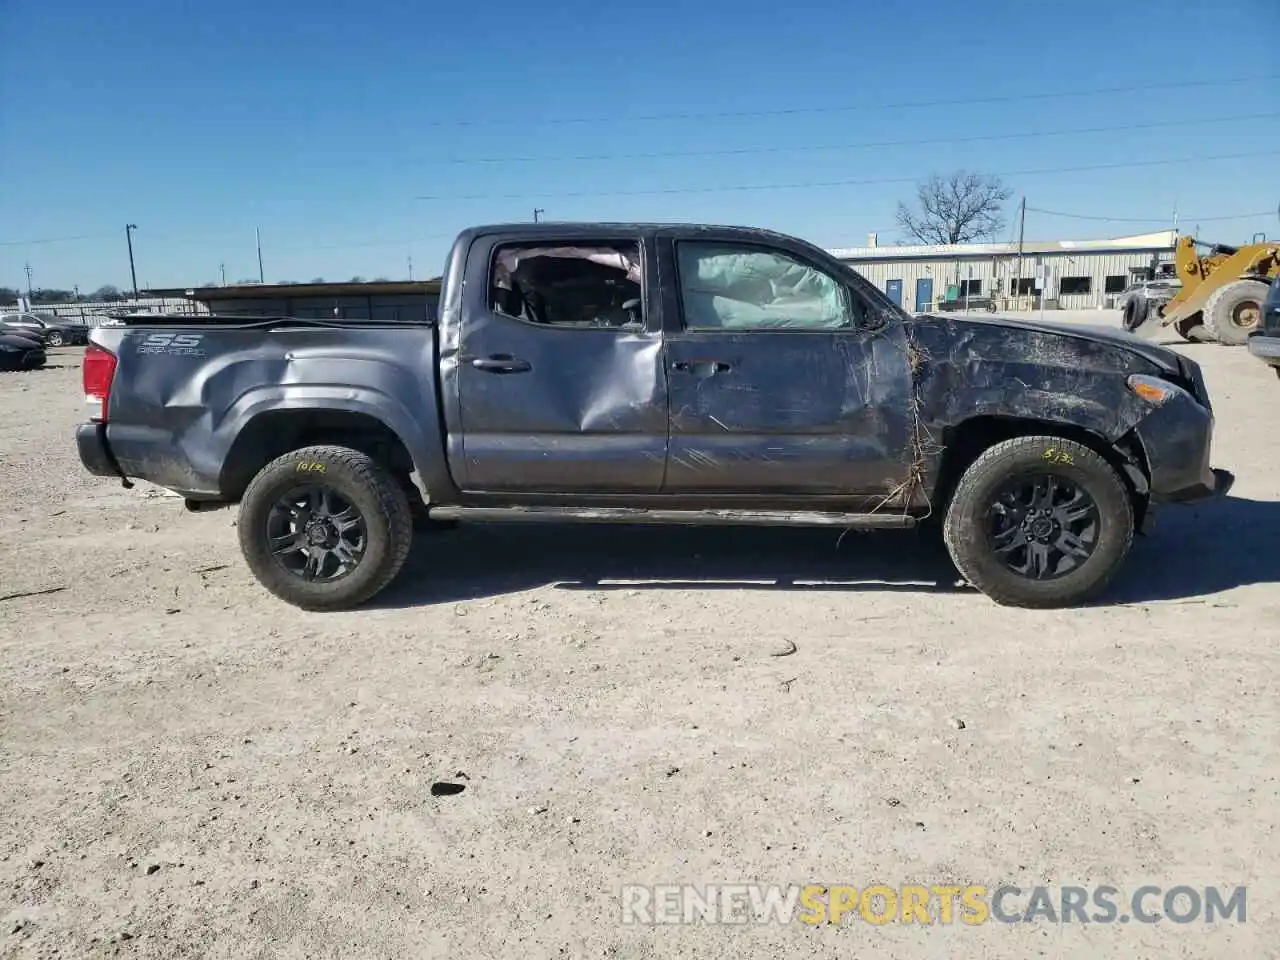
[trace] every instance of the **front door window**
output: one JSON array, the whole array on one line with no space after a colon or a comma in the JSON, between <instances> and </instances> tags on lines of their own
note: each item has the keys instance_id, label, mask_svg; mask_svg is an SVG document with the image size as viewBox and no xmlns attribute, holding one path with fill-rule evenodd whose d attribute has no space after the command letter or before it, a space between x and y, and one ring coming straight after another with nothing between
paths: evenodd
<instances>
[{"instance_id":1,"label":"front door window","mask_svg":"<svg viewBox=\"0 0 1280 960\"><path fill-rule=\"evenodd\" d=\"M685 328L690 331L707 330L740 331L759 329L814 330L830 331L852 328L854 319L845 288L831 276L784 253L741 245L681 241L676 245Z\"/></svg>"}]
</instances>

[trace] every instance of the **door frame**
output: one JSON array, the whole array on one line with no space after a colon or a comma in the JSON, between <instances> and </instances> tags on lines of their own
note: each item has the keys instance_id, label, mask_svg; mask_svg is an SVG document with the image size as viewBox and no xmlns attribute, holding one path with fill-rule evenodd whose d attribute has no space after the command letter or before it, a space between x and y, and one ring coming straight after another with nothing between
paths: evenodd
<instances>
[{"instance_id":1,"label":"door frame","mask_svg":"<svg viewBox=\"0 0 1280 960\"><path fill-rule=\"evenodd\" d=\"M807 242L788 236L743 228L695 229L672 227L656 232L654 250L658 271L658 295L663 301L664 338L662 356L667 371L672 338L684 341L723 336L726 330L686 330L676 248L680 241L720 243L787 255L836 279L852 308L861 306L868 317L877 315L877 299L892 304L885 293L846 264ZM710 506L773 507L802 510L808 509L855 510L882 499L846 493L792 494L774 491L760 494L737 492L664 492L661 497L691 505ZM901 318L902 308L895 305L896 317L883 319L883 325L856 324L846 332L829 329L761 328L740 331L743 336L767 338L780 335L820 337L843 336L869 338L880 336L899 341L899 346L905 347L906 330ZM667 391L669 410L672 402L671 377L667 374ZM668 468L669 472L672 432L668 431Z\"/></svg>"},{"instance_id":2,"label":"door frame","mask_svg":"<svg viewBox=\"0 0 1280 960\"><path fill-rule=\"evenodd\" d=\"M642 330L632 332L658 343L663 388L665 392L666 363L662 348L665 324L663 299L657 271L653 231L635 224L549 224L533 228L528 225L513 225L511 229L480 233L472 238L463 250L453 252L465 258L461 266L463 281L453 322L440 322L437 360L447 461L462 503L521 502L556 502L562 494L488 492L469 489L464 446L465 429L461 385L464 370L472 358L467 349L467 330L481 324L496 322L523 324L536 333L541 326L523 319L496 314L490 309L489 284L496 249L502 246L572 246L603 242L632 242L638 246L641 265ZM583 328L572 330L573 336L619 336L618 328ZM565 493L574 502L595 494Z\"/></svg>"},{"instance_id":3,"label":"door frame","mask_svg":"<svg viewBox=\"0 0 1280 960\"><path fill-rule=\"evenodd\" d=\"M934 279L931 275L924 277L917 277L915 282L914 297L914 310L918 313L927 310L933 299L934 283ZM921 305L921 292L922 288L927 288L929 296L927 301L923 307Z\"/></svg>"}]
</instances>

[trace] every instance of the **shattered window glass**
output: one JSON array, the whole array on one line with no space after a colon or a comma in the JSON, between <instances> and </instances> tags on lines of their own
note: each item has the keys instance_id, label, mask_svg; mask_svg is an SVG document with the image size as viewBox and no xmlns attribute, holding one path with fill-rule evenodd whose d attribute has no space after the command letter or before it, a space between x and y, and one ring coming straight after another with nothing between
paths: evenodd
<instances>
[{"instance_id":1,"label":"shattered window glass","mask_svg":"<svg viewBox=\"0 0 1280 960\"><path fill-rule=\"evenodd\" d=\"M495 312L533 323L565 327L607 327L635 330L643 328L643 312L640 249L637 243L625 242L605 245L511 245L500 247L495 253L490 282L490 302Z\"/></svg>"},{"instance_id":2,"label":"shattered window glass","mask_svg":"<svg viewBox=\"0 0 1280 960\"><path fill-rule=\"evenodd\" d=\"M676 247L686 329L694 330L717 329L793 329L826 330L852 327L852 318L844 288L833 277L781 252L739 245L681 241Z\"/></svg>"}]
</instances>

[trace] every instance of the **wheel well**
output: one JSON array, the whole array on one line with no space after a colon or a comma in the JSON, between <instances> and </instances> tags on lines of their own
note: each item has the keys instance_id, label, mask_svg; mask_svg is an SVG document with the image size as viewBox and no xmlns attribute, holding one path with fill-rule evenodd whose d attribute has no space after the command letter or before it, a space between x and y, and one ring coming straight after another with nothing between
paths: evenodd
<instances>
[{"instance_id":1,"label":"wheel well","mask_svg":"<svg viewBox=\"0 0 1280 960\"><path fill-rule=\"evenodd\" d=\"M227 501L238 501L253 478L263 467L281 455L303 447L321 444L344 445L370 456L407 482L415 467L406 446L396 433L375 417L363 413L327 410L283 410L264 413L253 418L238 434L224 463L220 478L220 488Z\"/></svg>"},{"instance_id":2,"label":"wheel well","mask_svg":"<svg viewBox=\"0 0 1280 960\"><path fill-rule=\"evenodd\" d=\"M944 449L933 494L933 513L940 516L944 511L964 471L986 450L998 443L1021 436L1047 435L1074 441L1091 448L1115 468L1133 499L1136 519L1140 524L1145 515L1148 501L1146 487L1150 472L1139 442L1128 434L1114 445L1095 432L1075 425L1027 418L992 416L979 416L964 421L943 432Z\"/></svg>"}]
</instances>

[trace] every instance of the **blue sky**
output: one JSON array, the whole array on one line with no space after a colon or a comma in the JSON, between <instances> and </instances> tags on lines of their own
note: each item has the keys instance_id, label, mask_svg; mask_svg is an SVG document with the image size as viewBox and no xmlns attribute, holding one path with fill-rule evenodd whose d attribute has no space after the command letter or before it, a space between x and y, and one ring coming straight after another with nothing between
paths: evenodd
<instances>
[{"instance_id":1,"label":"blue sky","mask_svg":"<svg viewBox=\"0 0 1280 960\"><path fill-rule=\"evenodd\" d=\"M1050 6L1001 0L918 0L911 4L718 2L402 3L344 0L178 4L159 0L0 0L0 135L0 286L24 286L27 262L36 286L129 284L123 225L133 222L140 285L181 286L217 280L223 262L228 282L257 277L253 229L261 227L267 281L401 277L438 275L452 234L467 224L532 218L536 206L550 219L704 220L774 227L831 246L863 244L871 230L892 241L896 202L914 191L909 180L958 168L997 173L1033 208L1097 217L1170 218L1176 204L1186 228L1203 218L1262 212L1261 217L1201 224L1206 238L1237 242L1257 231L1280 237L1280 54L1277 47L1277 0L1220 0L1210 10L1116 0ZM1035 211L1027 217L1028 239L1119 236L1169 225L1056 218ZM1269 76L1271 81L1035 98L1025 96ZM1266 151L1268 156L1098 170L1062 169ZM710 190L757 185L798 185L791 189Z\"/></svg>"}]
</instances>

